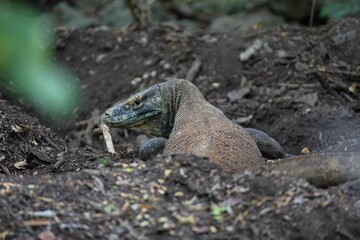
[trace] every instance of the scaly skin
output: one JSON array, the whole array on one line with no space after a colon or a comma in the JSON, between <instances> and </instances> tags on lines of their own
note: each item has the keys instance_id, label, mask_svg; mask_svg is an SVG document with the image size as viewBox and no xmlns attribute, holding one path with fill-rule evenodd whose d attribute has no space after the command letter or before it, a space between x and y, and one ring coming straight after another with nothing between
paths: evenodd
<instances>
[{"instance_id":1,"label":"scaly skin","mask_svg":"<svg viewBox=\"0 0 360 240\"><path fill-rule=\"evenodd\" d=\"M238 171L250 167L264 165L264 161L256 144L249 134L240 126L234 123L229 119L218 109L206 101L200 91L191 83L185 80L173 80L153 86L144 91L132 96L126 101L111 108L106 111L102 118L103 122L110 127L134 127L142 129L147 133L156 136L166 136L170 133L168 140L165 146L164 153L168 154L180 152L193 154L199 156L209 158L212 162L225 169L231 171Z\"/></svg>"},{"instance_id":2,"label":"scaly skin","mask_svg":"<svg viewBox=\"0 0 360 240\"><path fill-rule=\"evenodd\" d=\"M319 187L326 187L335 185L360 178L360 154L356 152L332 152L328 153L318 153L306 155L296 156L284 159L280 159L272 161L268 161L268 166L273 170L285 175L295 177L304 178L313 185Z\"/></svg>"},{"instance_id":3,"label":"scaly skin","mask_svg":"<svg viewBox=\"0 0 360 240\"><path fill-rule=\"evenodd\" d=\"M281 147L277 142L261 131L250 129L246 131L238 125L232 122L218 109L207 102L197 88L191 83L185 80L174 80L158 84L132 96L126 101L116 105L106 111L102 118L103 122L111 127L138 128L151 135L166 138L151 139L140 148L140 156L143 152L143 158L163 150L165 154L184 152L200 156L207 157L213 162L226 170L237 171L253 167L258 167L265 164L257 147L262 148L262 152L265 157L269 156L274 158L286 156ZM293 157L277 160L270 164L272 169L286 175L297 177L302 177L317 186L327 186L358 178L360 174L360 156L356 153L327 153ZM254 141L249 134L254 138L258 145Z\"/></svg>"},{"instance_id":4,"label":"scaly skin","mask_svg":"<svg viewBox=\"0 0 360 240\"><path fill-rule=\"evenodd\" d=\"M102 118L105 123L110 127L133 128L137 128L141 129L148 134L157 137L161 137L158 139L154 139L140 147L139 153L141 158L145 160L150 158L157 154L162 152L165 148L164 139L169 137L173 130L175 119L178 111L175 107L176 103L171 103L176 93L170 91L175 91L180 93L185 91L183 89L173 90L169 90L169 82L165 82L151 87L130 97L127 101L117 104L106 111ZM286 153L278 142L262 131L250 128L247 128L246 131L254 140L264 157L268 159L274 159L292 156ZM207 106L208 104L203 98L201 94L195 86L190 83L193 87L190 91L199 95L201 100L200 106ZM214 112L224 114L218 109L211 106L210 113L210 117ZM194 96L189 96L190 101L193 101ZM228 120L224 115L219 118ZM153 151L148 151L150 147ZM181 105L185 104L184 100ZM224 120L219 121L223 122Z\"/></svg>"}]
</instances>

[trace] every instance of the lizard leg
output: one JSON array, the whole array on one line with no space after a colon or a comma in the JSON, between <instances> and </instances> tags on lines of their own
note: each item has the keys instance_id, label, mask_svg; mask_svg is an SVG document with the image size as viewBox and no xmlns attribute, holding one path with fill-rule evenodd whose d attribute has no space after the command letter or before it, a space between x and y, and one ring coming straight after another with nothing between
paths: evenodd
<instances>
[{"instance_id":1,"label":"lizard leg","mask_svg":"<svg viewBox=\"0 0 360 240\"><path fill-rule=\"evenodd\" d=\"M162 153L165 147L167 140L166 138L160 137L156 137L148 140L139 147L139 152L138 150L139 157L140 159L145 160L155 157L157 154Z\"/></svg>"},{"instance_id":2,"label":"lizard leg","mask_svg":"<svg viewBox=\"0 0 360 240\"><path fill-rule=\"evenodd\" d=\"M254 140L258 147L264 158L270 159L274 159L283 158L291 156L291 155L285 152L280 144L274 139L264 132L256 129L250 128L246 128L246 130Z\"/></svg>"},{"instance_id":3,"label":"lizard leg","mask_svg":"<svg viewBox=\"0 0 360 240\"><path fill-rule=\"evenodd\" d=\"M290 154L286 153L278 142L274 139L264 132L256 129L250 128L246 128L246 130L254 140L258 147L264 158L270 159L274 159L283 158L291 156ZM155 157L158 154L162 153L166 145L167 139L162 137L155 137L157 138L152 138L147 141L140 146L138 151L140 159L145 160Z\"/></svg>"}]
</instances>

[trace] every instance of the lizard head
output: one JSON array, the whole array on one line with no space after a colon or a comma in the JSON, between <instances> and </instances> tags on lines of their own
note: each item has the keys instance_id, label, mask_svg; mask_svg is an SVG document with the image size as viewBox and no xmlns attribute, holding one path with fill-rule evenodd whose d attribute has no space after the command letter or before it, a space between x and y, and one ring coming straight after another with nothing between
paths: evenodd
<instances>
[{"instance_id":1,"label":"lizard head","mask_svg":"<svg viewBox=\"0 0 360 240\"><path fill-rule=\"evenodd\" d=\"M129 97L126 101L116 104L112 107L107 110L102 116L102 121L110 127L120 128L137 128L141 129L147 133L156 136L163 136L167 135L167 130L164 125L163 122L164 117L162 115L165 109L163 107L164 103L160 89L160 85L155 85L143 91Z\"/></svg>"}]
</instances>

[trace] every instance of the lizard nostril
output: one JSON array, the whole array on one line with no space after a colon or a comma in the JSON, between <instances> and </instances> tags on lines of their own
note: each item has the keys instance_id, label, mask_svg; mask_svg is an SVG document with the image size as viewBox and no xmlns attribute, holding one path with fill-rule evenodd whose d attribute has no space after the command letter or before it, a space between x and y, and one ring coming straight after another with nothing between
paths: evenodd
<instances>
[{"instance_id":1,"label":"lizard nostril","mask_svg":"<svg viewBox=\"0 0 360 240\"><path fill-rule=\"evenodd\" d=\"M106 112L103 114L103 118L108 118L112 115L108 112Z\"/></svg>"}]
</instances>

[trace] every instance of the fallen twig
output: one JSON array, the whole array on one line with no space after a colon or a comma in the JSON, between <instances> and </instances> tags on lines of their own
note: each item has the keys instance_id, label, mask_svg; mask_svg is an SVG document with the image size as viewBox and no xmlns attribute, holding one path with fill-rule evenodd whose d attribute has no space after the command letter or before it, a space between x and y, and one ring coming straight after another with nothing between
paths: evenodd
<instances>
[{"instance_id":1,"label":"fallen twig","mask_svg":"<svg viewBox=\"0 0 360 240\"><path fill-rule=\"evenodd\" d=\"M46 135L45 139L50 145L59 151L62 151L62 149L53 141L48 137Z\"/></svg>"},{"instance_id":2,"label":"fallen twig","mask_svg":"<svg viewBox=\"0 0 360 240\"><path fill-rule=\"evenodd\" d=\"M132 227L119 217L116 218L116 219L129 233L134 239L141 240L145 240L149 239L147 237L140 234L135 231Z\"/></svg>"},{"instance_id":3,"label":"fallen twig","mask_svg":"<svg viewBox=\"0 0 360 240\"><path fill-rule=\"evenodd\" d=\"M186 80L190 81L191 83L194 80L200 69L201 65L202 62L201 62L200 58L197 57L194 61L186 76Z\"/></svg>"},{"instance_id":4,"label":"fallen twig","mask_svg":"<svg viewBox=\"0 0 360 240\"><path fill-rule=\"evenodd\" d=\"M85 128L86 133L90 135L93 129L95 129L95 128L98 123L100 118L99 115L99 111L100 110L96 109L91 113L92 116L88 119L80 121L76 123L75 122L75 126L81 126L86 125L86 130Z\"/></svg>"},{"instance_id":5,"label":"fallen twig","mask_svg":"<svg viewBox=\"0 0 360 240\"><path fill-rule=\"evenodd\" d=\"M360 77L360 73L356 72L349 71L335 70L330 70L322 68L317 68L315 69L311 69L306 72L306 74L311 74L320 72L322 73L333 74L346 75L351 76Z\"/></svg>"},{"instance_id":6,"label":"fallen twig","mask_svg":"<svg viewBox=\"0 0 360 240\"><path fill-rule=\"evenodd\" d=\"M105 141L108 152L113 153L115 153L115 148L114 150L113 142L111 137L110 130L108 126L102 122L100 125L100 129L102 130L104 138L104 142Z\"/></svg>"},{"instance_id":7,"label":"fallen twig","mask_svg":"<svg viewBox=\"0 0 360 240\"><path fill-rule=\"evenodd\" d=\"M345 103L346 103L344 99L333 89L325 78L318 73L316 73L314 72L313 74L315 78L317 78L322 87L335 97L338 101L344 104Z\"/></svg>"},{"instance_id":8,"label":"fallen twig","mask_svg":"<svg viewBox=\"0 0 360 240\"><path fill-rule=\"evenodd\" d=\"M7 167L2 164L0 164L0 167L6 175L10 175L10 172Z\"/></svg>"},{"instance_id":9,"label":"fallen twig","mask_svg":"<svg viewBox=\"0 0 360 240\"><path fill-rule=\"evenodd\" d=\"M65 162L64 152L61 152L59 156L59 160L54 164L54 168L57 169L59 169Z\"/></svg>"},{"instance_id":10,"label":"fallen twig","mask_svg":"<svg viewBox=\"0 0 360 240\"><path fill-rule=\"evenodd\" d=\"M309 27L312 27L313 25L314 15L316 7L316 0L312 0L312 4L310 16L309 23Z\"/></svg>"}]
</instances>

